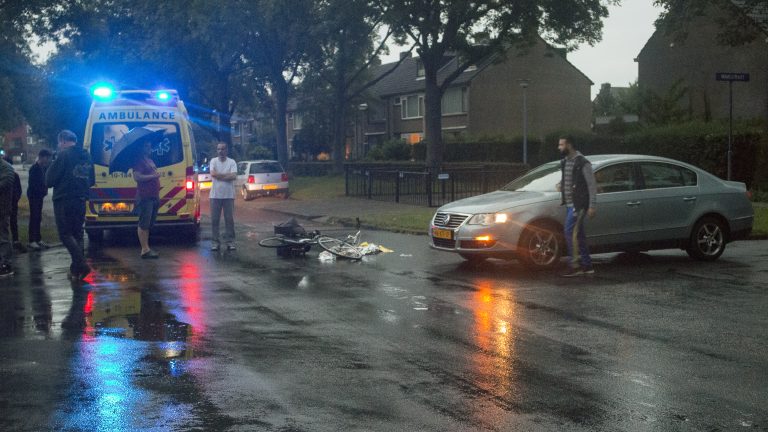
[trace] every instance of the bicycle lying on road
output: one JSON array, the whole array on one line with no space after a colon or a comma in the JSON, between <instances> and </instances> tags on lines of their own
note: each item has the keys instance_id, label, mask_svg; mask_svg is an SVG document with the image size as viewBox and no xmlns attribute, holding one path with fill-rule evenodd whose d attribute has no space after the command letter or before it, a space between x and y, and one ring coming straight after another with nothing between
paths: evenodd
<instances>
[{"instance_id":1,"label":"bicycle lying on road","mask_svg":"<svg viewBox=\"0 0 768 432\"><path fill-rule=\"evenodd\" d=\"M359 260L363 258L363 253L358 245L361 232L359 230L353 235L348 235L343 239L323 235L318 231L294 234L295 235L278 234L272 237L266 238L259 241L259 245L263 247L277 249L277 255L285 257L302 255L309 251L313 245L318 245L325 250L338 257L354 260Z\"/></svg>"}]
</instances>

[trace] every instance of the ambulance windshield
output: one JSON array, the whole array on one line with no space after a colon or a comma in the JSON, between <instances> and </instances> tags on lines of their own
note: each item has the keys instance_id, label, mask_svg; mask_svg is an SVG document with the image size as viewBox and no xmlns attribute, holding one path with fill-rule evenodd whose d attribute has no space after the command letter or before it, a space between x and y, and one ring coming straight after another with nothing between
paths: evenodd
<instances>
[{"instance_id":1,"label":"ambulance windshield","mask_svg":"<svg viewBox=\"0 0 768 432\"><path fill-rule=\"evenodd\" d=\"M143 127L153 131L158 130L164 130L162 139L152 146L152 158L158 167L168 166L184 161L184 154L179 131L177 124L167 123L125 122L123 123L94 123L93 128L90 152L94 164L108 167L114 144L130 131L138 127Z\"/></svg>"}]
</instances>

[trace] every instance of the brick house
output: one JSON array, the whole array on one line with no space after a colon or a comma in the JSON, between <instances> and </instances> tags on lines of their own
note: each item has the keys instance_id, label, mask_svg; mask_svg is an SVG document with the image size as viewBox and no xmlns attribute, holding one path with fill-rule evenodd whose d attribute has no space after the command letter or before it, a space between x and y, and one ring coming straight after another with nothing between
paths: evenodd
<instances>
[{"instance_id":1,"label":"brick house","mask_svg":"<svg viewBox=\"0 0 768 432\"><path fill-rule=\"evenodd\" d=\"M728 117L729 104L728 83L715 81L715 74L719 72L750 73L750 82L733 84L734 118L768 118L768 6L746 7L743 1L724 0L720 6L710 8L690 24L687 37L682 41L676 41L659 30L654 33L635 59L638 64L638 83L641 90L663 95L678 82L687 88L687 93L680 102L692 117L706 120ZM750 23L761 36L750 43L738 46L727 46L718 42L717 36L720 31L718 20L726 16L727 8L736 8L750 18Z\"/></svg>"},{"instance_id":2,"label":"brick house","mask_svg":"<svg viewBox=\"0 0 768 432\"><path fill-rule=\"evenodd\" d=\"M563 129L578 130L590 130L592 115L590 91L593 82L566 59L564 52L553 48L540 39L524 52L512 47L502 56L496 55L479 62L460 75L444 94L442 102L442 128L446 136L465 134L473 136L523 136L523 92L526 92L528 127L529 136L542 137L550 132ZM359 103L351 116L347 142L347 156L353 158L363 157L370 147L391 139L402 139L409 143L418 143L424 135L424 70L419 58L408 56L397 68L370 89L369 98L363 103ZM287 127L289 141L301 127L302 117L300 104L293 103L289 108ZM447 56L438 76L439 81L456 68L459 60L456 56ZM372 77L380 76L398 64L394 62L377 66L372 72ZM527 89L521 86L521 80L527 81Z\"/></svg>"},{"instance_id":3,"label":"brick house","mask_svg":"<svg viewBox=\"0 0 768 432\"><path fill-rule=\"evenodd\" d=\"M31 163L35 161L39 151L44 148L50 149L45 140L34 134L31 128L26 122L23 122L15 128L1 135L0 136L0 147L4 150L5 154L14 158L18 158L26 163Z\"/></svg>"}]
</instances>

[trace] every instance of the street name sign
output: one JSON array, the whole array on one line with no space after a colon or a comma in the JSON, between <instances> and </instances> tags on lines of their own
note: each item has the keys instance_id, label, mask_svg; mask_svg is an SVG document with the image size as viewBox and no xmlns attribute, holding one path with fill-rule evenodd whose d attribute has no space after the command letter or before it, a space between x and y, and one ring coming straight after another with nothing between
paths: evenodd
<instances>
[{"instance_id":1,"label":"street name sign","mask_svg":"<svg viewBox=\"0 0 768 432\"><path fill-rule=\"evenodd\" d=\"M747 73L716 73L716 81L735 81L746 82L750 81L750 75Z\"/></svg>"}]
</instances>

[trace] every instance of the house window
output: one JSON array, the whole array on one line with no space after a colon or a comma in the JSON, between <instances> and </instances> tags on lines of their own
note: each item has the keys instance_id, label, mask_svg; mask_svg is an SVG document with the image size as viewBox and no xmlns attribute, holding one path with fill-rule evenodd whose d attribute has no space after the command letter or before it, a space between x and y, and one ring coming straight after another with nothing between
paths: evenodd
<instances>
[{"instance_id":1,"label":"house window","mask_svg":"<svg viewBox=\"0 0 768 432\"><path fill-rule=\"evenodd\" d=\"M417 79L426 77L425 76L425 71L423 62L421 60L417 60L416 65L416 73Z\"/></svg>"},{"instance_id":2,"label":"house window","mask_svg":"<svg viewBox=\"0 0 768 432\"><path fill-rule=\"evenodd\" d=\"M423 96L417 95L409 95L401 98L401 118L404 119L421 118L423 115Z\"/></svg>"},{"instance_id":3,"label":"house window","mask_svg":"<svg viewBox=\"0 0 768 432\"><path fill-rule=\"evenodd\" d=\"M303 114L301 113L295 112L297 113L293 113L293 128L294 130L298 130L302 129L303 123Z\"/></svg>"},{"instance_id":4,"label":"house window","mask_svg":"<svg viewBox=\"0 0 768 432\"><path fill-rule=\"evenodd\" d=\"M368 121L373 122L378 122L386 120L385 112L384 107L379 104L375 103L368 104Z\"/></svg>"},{"instance_id":5,"label":"house window","mask_svg":"<svg viewBox=\"0 0 768 432\"><path fill-rule=\"evenodd\" d=\"M450 114L457 114L466 113L468 108L467 97L467 87L454 87L449 89L443 94L441 105L442 105L441 110L443 115Z\"/></svg>"}]
</instances>

